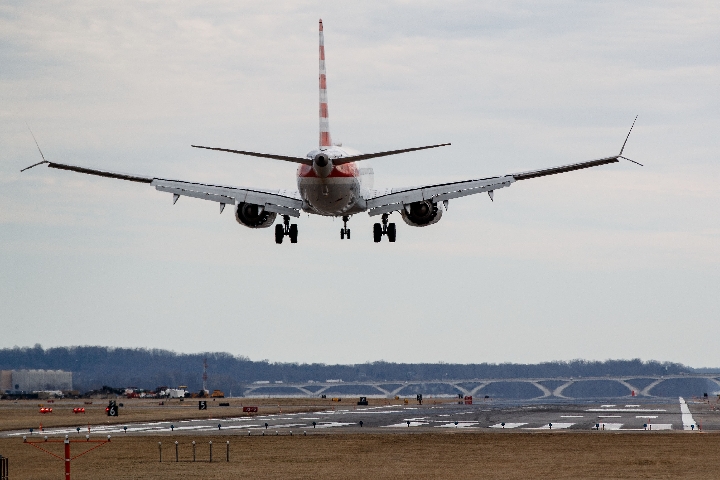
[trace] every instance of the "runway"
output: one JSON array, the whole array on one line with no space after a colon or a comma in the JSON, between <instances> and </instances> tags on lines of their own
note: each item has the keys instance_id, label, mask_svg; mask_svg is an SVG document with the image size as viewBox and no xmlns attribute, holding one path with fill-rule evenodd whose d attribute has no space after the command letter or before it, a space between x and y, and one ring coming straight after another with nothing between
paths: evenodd
<instances>
[{"instance_id":1,"label":"runway","mask_svg":"<svg viewBox=\"0 0 720 480\"><path fill-rule=\"evenodd\" d=\"M720 430L720 412L705 402L676 399L653 399L653 403L635 401L614 403L578 403L490 402L471 405L457 404L443 404L367 406L346 405L341 402L329 409L307 413L285 413L251 416L230 415L213 418L172 421L132 422L126 424L94 425L89 427L91 436L174 435L311 435L315 433L371 432L375 433L460 430L469 431L536 431L543 430L572 431L585 430L631 432L673 430ZM86 436L89 428L82 425L78 427L46 428L41 435L54 436ZM1 433L5 437L18 437L30 435L26 429Z\"/></svg>"}]
</instances>

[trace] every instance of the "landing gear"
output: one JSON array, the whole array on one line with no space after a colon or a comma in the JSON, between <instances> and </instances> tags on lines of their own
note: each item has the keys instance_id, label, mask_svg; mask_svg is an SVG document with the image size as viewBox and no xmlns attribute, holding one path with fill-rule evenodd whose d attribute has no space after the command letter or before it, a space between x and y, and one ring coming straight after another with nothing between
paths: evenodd
<instances>
[{"instance_id":1,"label":"landing gear","mask_svg":"<svg viewBox=\"0 0 720 480\"><path fill-rule=\"evenodd\" d=\"M379 243L381 240L383 235L387 235L389 242L394 243L396 240L396 227L395 223L388 223L388 214L382 214L382 225L379 223L375 223L373 227L373 238L375 243Z\"/></svg>"},{"instance_id":2,"label":"landing gear","mask_svg":"<svg viewBox=\"0 0 720 480\"><path fill-rule=\"evenodd\" d=\"M276 244L282 244L283 240L286 235L290 237L291 243L297 243L298 233L298 229L297 224L290 224L290 217L287 215L283 215L283 224L276 224L275 229L275 238Z\"/></svg>"},{"instance_id":3,"label":"landing gear","mask_svg":"<svg viewBox=\"0 0 720 480\"><path fill-rule=\"evenodd\" d=\"M340 236L341 240L347 238L349 241L350 237L350 230L347 226L347 222L348 222L350 217L348 216L343 216L342 218L344 223L344 227L341 229Z\"/></svg>"}]
</instances>

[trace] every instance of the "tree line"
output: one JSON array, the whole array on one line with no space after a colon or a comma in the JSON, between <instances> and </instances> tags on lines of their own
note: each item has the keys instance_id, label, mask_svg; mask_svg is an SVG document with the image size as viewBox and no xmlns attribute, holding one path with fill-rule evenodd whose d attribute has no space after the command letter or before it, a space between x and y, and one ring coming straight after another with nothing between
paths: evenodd
<instances>
[{"instance_id":1,"label":"tree line","mask_svg":"<svg viewBox=\"0 0 720 480\"><path fill-rule=\"evenodd\" d=\"M492 363L469 364L431 363L396 363L381 361L350 365L330 365L319 363L308 364L255 361L243 356L214 352L187 354L158 349L118 348L95 346L82 346L46 348L37 344L33 347L19 347L0 349L0 369L47 369L72 371L74 389L82 391L100 389L104 386L121 387L133 387L150 390L163 386L187 385L190 391L199 391L202 386L203 360L208 359L208 389L222 389L226 393L240 394L246 385L258 381L292 383L338 379L348 382L376 381L389 382L423 380L488 379L620 376L651 376L686 373L695 373L693 369L678 363L651 361L643 361L639 359L595 361L580 360L545 362L536 364Z\"/></svg>"}]
</instances>

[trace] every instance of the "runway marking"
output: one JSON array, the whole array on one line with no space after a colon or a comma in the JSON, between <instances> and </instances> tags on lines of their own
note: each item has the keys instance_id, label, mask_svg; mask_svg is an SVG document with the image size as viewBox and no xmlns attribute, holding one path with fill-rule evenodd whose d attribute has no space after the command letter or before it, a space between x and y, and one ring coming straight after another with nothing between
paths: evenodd
<instances>
[{"instance_id":1,"label":"runway marking","mask_svg":"<svg viewBox=\"0 0 720 480\"><path fill-rule=\"evenodd\" d=\"M409 426L407 422L389 425L381 426L381 428L397 428L404 427L406 428L411 427L415 427L423 425L427 425L430 423L428 422L410 421Z\"/></svg>"},{"instance_id":2,"label":"runway marking","mask_svg":"<svg viewBox=\"0 0 720 480\"><path fill-rule=\"evenodd\" d=\"M326 423L320 423L316 425L316 428L324 428L339 427L351 425L355 425L355 423L335 422L330 422Z\"/></svg>"},{"instance_id":3,"label":"runway marking","mask_svg":"<svg viewBox=\"0 0 720 480\"><path fill-rule=\"evenodd\" d=\"M502 429L503 428L509 429L513 428L517 428L528 424L526 423L505 423L504 427L499 423L488 427L491 428L498 428Z\"/></svg>"},{"instance_id":4,"label":"runway marking","mask_svg":"<svg viewBox=\"0 0 720 480\"><path fill-rule=\"evenodd\" d=\"M653 431L658 430L672 430L672 424L650 424L649 423L648 427L649 431L651 426Z\"/></svg>"},{"instance_id":5,"label":"runway marking","mask_svg":"<svg viewBox=\"0 0 720 480\"><path fill-rule=\"evenodd\" d=\"M480 422L458 422L457 426L453 421L453 423L449 423L441 425L437 425L434 427L439 428L464 428L478 426Z\"/></svg>"},{"instance_id":6,"label":"runway marking","mask_svg":"<svg viewBox=\"0 0 720 480\"><path fill-rule=\"evenodd\" d=\"M640 405L625 405L626 408L636 408L640 407Z\"/></svg>"},{"instance_id":7,"label":"runway marking","mask_svg":"<svg viewBox=\"0 0 720 480\"><path fill-rule=\"evenodd\" d=\"M666 409L634 409L636 408L631 409L619 408L614 409L608 408L592 408L584 410L587 412L600 412L619 413L626 412L631 413L654 412L666 412Z\"/></svg>"},{"instance_id":8,"label":"runway marking","mask_svg":"<svg viewBox=\"0 0 720 480\"><path fill-rule=\"evenodd\" d=\"M691 413L683 397L679 397L683 430L691 430L697 425L693 418Z\"/></svg>"},{"instance_id":9,"label":"runway marking","mask_svg":"<svg viewBox=\"0 0 720 480\"><path fill-rule=\"evenodd\" d=\"M601 405L601 407L605 408L616 407L616 405L612 404L608 404L606 405Z\"/></svg>"},{"instance_id":10,"label":"runway marking","mask_svg":"<svg viewBox=\"0 0 720 480\"><path fill-rule=\"evenodd\" d=\"M294 423L292 424L285 424L269 425L268 428L289 428L301 426L307 426L307 424L299 423ZM247 424L241 426L234 426L222 427L225 428L248 428ZM320 427L320 425L317 426Z\"/></svg>"},{"instance_id":11,"label":"runway marking","mask_svg":"<svg viewBox=\"0 0 720 480\"><path fill-rule=\"evenodd\" d=\"M565 429L569 428L575 424L573 423L557 423L553 422L552 424L552 428L547 424L544 425L539 427L524 427L524 429L533 430L540 430L561 429Z\"/></svg>"},{"instance_id":12,"label":"runway marking","mask_svg":"<svg viewBox=\"0 0 720 480\"><path fill-rule=\"evenodd\" d=\"M623 424L621 423L601 423L600 425L600 429L603 430L620 430Z\"/></svg>"},{"instance_id":13,"label":"runway marking","mask_svg":"<svg viewBox=\"0 0 720 480\"><path fill-rule=\"evenodd\" d=\"M648 424L648 428L627 428L621 429L624 431L653 431L668 430L672 430L672 424Z\"/></svg>"},{"instance_id":14,"label":"runway marking","mask_svg":"<svg viewBox=\"0 0 720 480\"><path fill-rule=\"evenodd\" d=\"M658 416L656 415L652 416L642 415L638 415L634 417L643 419L645 418L649 419L658 418Z\"/></svg>"},{"instance_id":15,"label":"runway marking","mask_svg":"<svg viewBox=\"0 0 720 480\"><path fill-rule=\"evenodd\" d=\"M584 418L584 416L582 415L561 415L561 418Z\"/></svg>"},{"instance_id":16,"label":"runway marking","mask_svg":"<svg viewBox=\"0 0 720 480\"><path fill-rule=\"evenodd\" d=\"M619 415L599 415L598 418L621 418L621 416Z\"/></svg>"},{"instance_id":17,"label":"runway marking","mask_svg":"<svg viewBox=\"0 0 720 480\"><path fill-rule=\"evenodd\" d=\"M381 414L398 413L402 413L402 411L398 410L390 410L386 411L355 411L349 412L347 413L356 414Z\"/></svg>"}]
</instances>

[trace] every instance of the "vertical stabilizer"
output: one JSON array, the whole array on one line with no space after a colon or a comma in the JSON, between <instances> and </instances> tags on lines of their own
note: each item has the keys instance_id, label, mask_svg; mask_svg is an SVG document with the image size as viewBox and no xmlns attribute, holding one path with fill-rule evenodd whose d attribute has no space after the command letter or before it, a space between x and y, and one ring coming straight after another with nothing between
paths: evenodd
<instances>
[{"instance_id":1,"label":"vertical stabilizer","mask_svg":"<svg viewBox=\"0 0 720 480\"><path fill-rule=\"evenodd\" d=\"M324 42L323 25L321 18L319 24L319 100L320 104L319 113L319 147L329 147L332 145L329 127L327 93Z\"/></svg>"}]
</instances>

